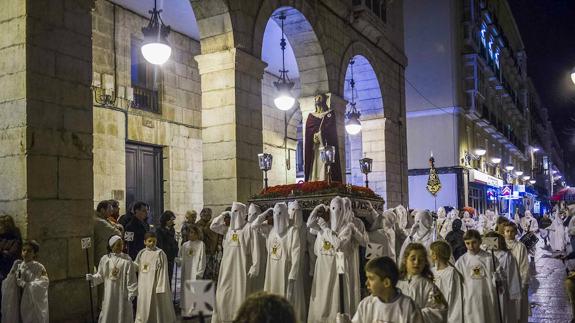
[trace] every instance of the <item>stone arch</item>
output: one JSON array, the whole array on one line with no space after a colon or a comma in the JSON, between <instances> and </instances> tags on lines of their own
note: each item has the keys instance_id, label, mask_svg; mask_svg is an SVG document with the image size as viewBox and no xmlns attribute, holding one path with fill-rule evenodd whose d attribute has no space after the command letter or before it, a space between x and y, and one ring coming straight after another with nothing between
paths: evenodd
<instances>
[{"instance_id":1,"label":"stone arch","mask_svg":"<svg viewBox=\"0 0 575 323\"><path fill-rule=\"evenodd\" d=\"M301 97L307 97L312 96L318 93L326 93L330 92L330 88L327 68L325 60L323 47L320 41L323 37L322 29L316 20L317 12L305 1L274 0L270 1L262 1L260 8L257 14L254 26L252 50L253 55L257 57L261 57L264 35L266 26L269 19L274 17L281 10L285 10L287 18L285 24L285 31L286 37L293 49L300 72L301 86Z\"/></svg>"},{"instance_id":2,"label":"stone arch","mask_svg":"<svg viewBox=\"0 0 575 323\"><path fill-rule=\"evenodd\" d=\"M202 54L212 53L235 48L235 42L233 22L227 1L221 0L211 0L207 1L199 0L190 0L199 30L201 47Z\"/></svg>"},{"instance_id":3,"label":"stone arch","mask_svg":"<svg viewBox=\"0 0 575 323\"><path fill-rule=\"evenodd\" d=\"M350 67L350 60L354 58L354 77L358 97L356 97L357 108L361 114L362 131L356 135L350 135L346 133L346 157L348 166L346 170L347 182L356 185L364 185L364 176L361 172L358 160L364 157L373 158L372 174L369 174L370 186L375 192L386 198L387 185L386 180L386 156L385 133L386 123L383 90L383 72L381 68L374 68L374 57L367 47L357 42L349 46L343 58L339 83L341 96L348 102L351 98L351 89L349 83L351 76Z\"/></svg>"}]
</instances>

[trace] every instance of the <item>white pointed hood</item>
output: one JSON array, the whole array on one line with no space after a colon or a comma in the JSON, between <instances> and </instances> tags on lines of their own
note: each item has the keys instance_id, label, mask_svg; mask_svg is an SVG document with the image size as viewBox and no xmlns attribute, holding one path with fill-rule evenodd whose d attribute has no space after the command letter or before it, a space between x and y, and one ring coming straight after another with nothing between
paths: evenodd
<instances>
[{"instance_id":1,"label":"white pointed hood","mask_svg":"<svg viewBox=\"0 0 575 323\"><path fill-rule=\"evenodd\" d=\"M231 211L230 212L230 228L233 230L238 230L243 228L247 222L247 207L245 204L238 202L233 202Z\"/></svg>"},{"instance_id":2,"label":"white pointed hood","mask_svg":"<svg viewBox=\"0 0 575 323\"><path fill-rule=\"evenodd\" d=\"M248 216L247 220L249 223L253 223L256 219L259 214L261 214L261 208L257 205L253 203L251 203L248 210Z\"/></svg>"},{"instance_id":3,"label":"white pointed hood","mask_svg":"<svg viewBox=\"0 0 575 323\"><path fill-rule=\"evenodd\" d=\"M525 217L528 218L532 218L533 216L531 212L532 211L527 210L526 212L525 210Z\"/></svg>"},{"instance_id":4,"label":"white pointed hood","mask_svg":"<svg viewBox=\"0 0 575 323\"><path fill-rule=\"evenodd\" d=\"M431 229L433 221L431 214L428 210L418 210L415 215L415 219L414 220L416 224L418 224L417 232L419 236L421 236L427 233Z\"/></svg>"},{"instance_id":5,"label":"white pointed hood","mask_svg":"<svg viewBox=\"0 0 575 323\"><path fill-rule=\"evenodd\" d=\"M304 224L302 211L297 200L288 203L288 212L289 216L290 224L297 228L301 228Z\"/></svg>"},{"instance_id":6,"label":"white pointed hood","mask_svg":"<svg viewBox=\"0 0 575 323\"><path fill-rule=\"evenodd\" d=\"M289 227L289 223L288 206L284 201L280 203L276 203L273 210L273 229L278 235L283 236L286 232Z\"/></svg>"},{"instance_id":7,"label":"white pointed hood","mask_svg":"<svg viewBox=\"0 0 575 323\"><path fill-rule=\"evenodd\" d=\"M444 208L445 207L440 207L437 211L437 215L439 219L443 219L446 218L446 212Z\"/></svg>"},{"instance_id":8,"label":"white pointed hood","mask_svg":"<svg viewBox=\"0 0 575 323\"><path fill-rule=\"evenodd\" d=\"M399 205L393 209L396 214L397 218L397 222L400 228L404 229L407 228L408 221L408 217L407 210L403 205Z\"/></svg>"},{"instance_id":9,"label":"white pointed hood","mask_svg":"<svg viewBox=\"0 0 575 323\"><path fill-rule=\"evenodd\" d=\"M345 222L352 222L354 216L352 208L352 200L347 197L345 197L341 199L343 199L344 211L344 216Z\"/></svg>"},{"instance_id":10,"label":"white pointed hood","mask_svg":"<svg viewBox=\"0 0 575 323\"><path fill-rule=\"evenodd\" d=\"M329 209L330 223L331 230L338 234L341 229L346 223L344 206L344 202L342 198L337 196L331 200Z\"/></svg>"},{"instance_id":11,"label":"white pointed hood","mask_svg":"<svg viewBox=\"0 0 575 323\"><path fill-rule=\"evenodd\" d=\"M384 229L392 229L395 227L396 219L397 216L393 209L389 209L385 211L384 211L382 215L382 225Z\"/></svg>"}]
</instances>

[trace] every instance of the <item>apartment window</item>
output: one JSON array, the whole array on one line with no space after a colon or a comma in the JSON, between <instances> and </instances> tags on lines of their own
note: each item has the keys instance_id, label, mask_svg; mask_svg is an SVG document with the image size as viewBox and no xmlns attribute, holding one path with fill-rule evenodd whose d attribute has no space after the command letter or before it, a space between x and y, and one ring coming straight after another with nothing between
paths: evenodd
<instances>
[{"instance_id":1,"label":"apartment window","mask_svg":"<svg viewBox=\"0 0 575 323\"><path fill-rule=\"evenodd\" d=\"M141 40L132 38L131 43L131 83L134 90L134 101L131 107L160 114L159 99L159 95L156 84L157 84L158 76L157 71L153 65L146 61L142 54L140 49L142 44Z\"/></svg>"},{"instance_id":2,"label":"apartment window","mask_svg":"<svg viewBox=\"0 0 575 323\"><path fill-rule=\"evenodd\" d=\"M360 6L362 5L366 7L367 8L385 23L387 22L387 0L353 0L352 4L356 6Z\"/></svg>"}]
</instances>

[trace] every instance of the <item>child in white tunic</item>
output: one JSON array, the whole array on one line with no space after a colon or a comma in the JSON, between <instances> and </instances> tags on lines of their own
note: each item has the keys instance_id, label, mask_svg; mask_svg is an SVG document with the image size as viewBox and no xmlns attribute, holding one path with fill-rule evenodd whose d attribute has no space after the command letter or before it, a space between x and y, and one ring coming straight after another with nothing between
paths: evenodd
<instances>
[{"instance_id":1,"label":"child in white tunic","mask_svg":"<svg viewBox=\"0 0 575 323\"><path fill-rule=\"evenodd\" d=\"M132 306L132 302L137 295L137 288L136 269L130 257L122 252L124 245L122 238L118 235L114 235L108 239L108 254L103 256L99 263L97 272L94 274L86 274L86 280L91 281L93 287L98 285L104 283L104 295L102 303L102 308L99 318L100 323L112 322L125 323L132 323L134 320Z\"/></svg>"},{"instance_id":2,"label":"child in white tunic","mask_svg":"<svg viewBox=\"0 0 575 323\"><path fill-rule=\"evenodd\" d=\"M23 242L21 254L24 261L18 260L14 263L10 272L2 283L2 322L41 323L49 323L48 290L49 280L45 269L43 265L35 260L39 251L39 244L33 240Z\"/></svg>"},{"instance_id":3,"label":"child in white tunic","mask_svg":"<svg viewBox=\"0 0 575 323\"><path fill-rule=\"evenodd\" d=\"M135 323L172 323L176 322L176 317L172 301L172 295L169 284L167 264L167 256L162 250L156 247L157 238L155 233L149 232L144 235L144 243L146 247L139 252L134 262L137 265L139 274L138 279L138 292L137 307Z\"/></svg>"},{"instance_id":4,"label":"child in white tunic","mask_svg":"<svg viewBox=\"0 0 575 323\"><path fill-rule=\"evenodd\" d=\"M347 315L338 315L338 322L344 323L387 322L418 323L422 323L423 319L420 310L412 299L402 293L400 289L396 288L399 277L399 271L394 261L388 257L378 257L371 260L366 264L365 268L367 280L367 285L370 295L365 298L359 303L357 311L351 321Z\"/></svg>"},{"instance_id":5,"label":"child in white tunic","mask_svg":"<svg viewBox=\"0 0 575 323\"><path fill-rule=\"evenodd\" d=\"M430 246L430 257L434 265L432 269L435 284L440 290L446 299L448 306L447 322L459 323L463 323L463 283L461 274L449 262L452 254L450 245L446 242L442 240L434 241Z\"/></svg>"},{"instance_id":6,"label":"child in white tunic","mask_svg":"<svg viewBox=\"0 0 575 323\"><path fill-rule=\"evenodd\" d=\"M413 299L415 303L421 310L424 322L429 323L439 323L446 322L447 317L448 307L444 297L439 289L433 283L433 275L431 271L426 249L421 243L411 243L406 246L403 258L400 265L400 279L397 285L402 292Z\"/></svg>"},{"instance_id":7,"label":"child in white tunic","mask_svg":"<svg viewBox=\"0 0 575 323\"><path fill-rule=\"evenodd\" d=\"M496 232L490 232L484 237L497 238L498 242L498 249L494 251L494 255L496 256L499 263L499 273L501 280L499 295L502 316L504 323L516 323L518 320L519 310L516 305L521 298L521 284L518 265L515 259L508 249L504 237Z\"/></svg>"},{"instance_id":8,"label":"child in white tunic","mask_svg":"<svg viewBox=\"0 0 575 323\"><path fill-rule=\"evenodd\" d=\"M518 300L516 306L519 310L519 323L527 323L528 321L529 307L528 294L530 275L530 271L528 257L528 251L525 245L519 241L516 240L516 236L518 232L517 225L512 222L507 222L504 227L504 235L508 248L515 259L519 267L519 274L521 281L521 300Z\"/></svg>"},{"instance_id":9,"label":"child in white tunic","mask_svg":"<svg viewBox=\"0 0 575 323\"><path fill-rule=\"evenodd\" d=\"M464 316L465 322L499 322L499 318L497 312L497 306L495 280L495 268L497 268L497 264L493 262L491 255L485 251L481 250L480 247L482 241L479 232L475 230L468 230L464 235L464 240L468 251L456 261L455 267L463 276L464 285L463 289L464 293Z\"/></svg>"},{"instance_id":10,"label":"child in white tunic","mask_svg":"<svg viewBox=\"0 0 575 323\"><path fill-rule=\"evenodd\" d=\"M176 262L181 264L181 289L182 293L180 302L182 311L182 316L189 316L192 314L193 308L186 308L187 304L191 304L188 299L192 296L192 291L189 285L189 281L194 281L203 278L203 274L206 266L205 246L202 240L202 230L197 226L190 226L187 231L188 235L187 240L181 247Z\"/></svg>"}]
</instances>

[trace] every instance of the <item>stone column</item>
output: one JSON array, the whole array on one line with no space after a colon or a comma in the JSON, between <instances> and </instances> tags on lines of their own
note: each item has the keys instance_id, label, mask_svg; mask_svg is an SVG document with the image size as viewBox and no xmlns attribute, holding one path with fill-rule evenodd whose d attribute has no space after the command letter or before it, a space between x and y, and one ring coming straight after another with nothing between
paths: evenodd
<instances>
[{"instance_id":1,"label":"stone column","mask_svg":"<svg viewBox=\"0 0 575 323\"><path fill-rule=\"evenodd\" d=\"M345 110L347 102L342 98L332 93L326 93L328 98L327 104L329 108L335 111L337 124L337 131L339 151L338 150L342 174L342 180L345 184L346 180L345 168L346 170L345 149ZM299 97L298 99L302 115L302 122L303 126L302 129L305 146L305 127L308 115L315 111L315 96Z\"/></svg>"},{"instance_id":2,"label":"stone column","mask_svg":"<svg viewBox=\"0 0 575 323\"><path fill-rule=\"evenodd\" d=\"M384 130L385 132L385 168L386 174L385 178L386 186L386 193L387 197L386 204L387 207L394 207L400 204L405 206L408 204L407 191L408 186L407 167L407 149L405 139L405 128L398 122L386 117Z\"/></svg>"},{"instance_id":3,"label":"stone column","mask_svg":"<svg viewBox=\"0 0 575 323\"><path fill-rule=\"evenodd\" d=\"M89 312L88 292L85 280L86 266L79 239L92 234L93 199L92 140L92 98L90 89L92 69L91 12L92 0L44 0L24 1L18 0L3 0L0 4L0 69L0 157L0 213L13 215L25 238L37 240L40 244L39 261L45 265L50 279L50 322L77 322L85 320Z\"/></svg>"},{"instance_id":4,"label":"stone column","mask_svg":"<svg viewBox=\"0 0 575 323\"><path fill-rule=\"evenodd\" d=\"M259 59L239 49L228 50L195 56L201 74L202 108L203 169L204 177L204 204L209 207L213 207L216 214L235 201L245 202L254 194L259 192L263 186L263 176L258 166L257 154L263 151L261 82L266 64Z\"/></svg>"},{"instance_id":5,"label":"stone column","mask_svg":"<svg viewBox=\"0 0 575 323\"><path fill-rule=\"evenodd\" d=\"M369 187L375 192L384 198L387 206L386 164L386 153L387 149L385 138L386 118L375 118L373 119L361 120L362 128L361 134L362 138L362 146L364 155L369 158L373 158L372 171L369 175Z\"/></svg>"}]
</instances>

